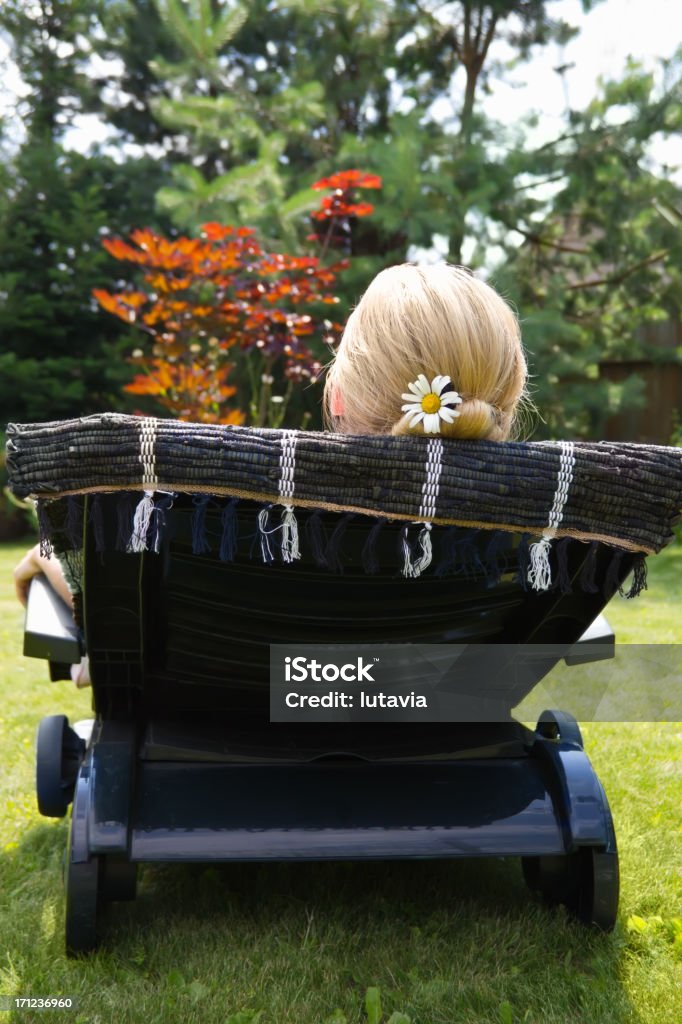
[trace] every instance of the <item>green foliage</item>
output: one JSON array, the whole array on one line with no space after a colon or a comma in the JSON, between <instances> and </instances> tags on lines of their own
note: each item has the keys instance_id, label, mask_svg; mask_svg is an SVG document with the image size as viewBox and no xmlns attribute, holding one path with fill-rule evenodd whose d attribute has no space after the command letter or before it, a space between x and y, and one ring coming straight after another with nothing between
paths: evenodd
<instances>
[{"instance_id":1,"label":"green foliage","mask_svg":"<svg viewBox=\"0 0 682 1024\"><path fill-rule=\"evenodd\" d=\"M0 24L11 40L13 56L29 89L22 114L30 136L44 141L54 140L69 122L74 113L80 110L91 91L92 85L85 71L88 54L87 41L95 21L95 8L91 0L44 0L31 4L21 0L5 0L0 7Z\"/></svg>"},{"instance_id":2,"label":"green foliage","mask_svg":"<svg viewBox=\"0 0 682 1024\"><path fill-rule=\"evenodd\" d=\"M157 120L151 109L153 104L169 95L169 82L160 80L149 65L154 56L159 62L180 60L182 52L159 15L155 0L107 0L98 9L101 28L89 38L94 52L107 63L98 67L96 75L91 72L96 96L91 108L97 112L127 140L142 145L154 144L156 162L166 168L179 159L177 152L182 141Z\"/></svg>"},{"instance_id":3,"label":"green foliage","mask_svg":"<svg viewBox=\"0 0 682 1024\"><path fill-rule=\"evenodd\" d=\"M206 180L199 169L188 164L179 164L172 168L170 176L175 185L160 188L156 197L158 210L171 217L174 223L183 225L195 233L207 219L229 224L242 223L254 224L267 219L271 223L282 196L282 183L275 169L277 156L284 147L284 139L276 134L260 139L258 155L248 164L240 164L210 180Z\"/></svg>"},{"instance_id":4,"label":"green foliage","mask_svg":"<svg viewBox=\"0 0 682 1024\"><path fill-rule=\"evenodd\" d=\"M340 165L360 166L381 175L385 183L384 201L378 204L377 218L353 232L354 270L348 276L350 301L378 268L406 258L412 246L430 247L437 233L449 238L451 256L458 262L468 215L487 213L491 196L509 183L509 174L499 165L489 181L490 162L486 149L495 136L472 112L476 93L493 71L486 61L491 40L503 35L517 51L517 60L526 59L533 45L570 36L571 28L547 15L547 2L451 4L437 16L404 0L363 0L349 5L345 0L296 0L283 6L256 0L245 9L231 4L209 8L199 3L160 3L168 30L185 56L178 62L155 61L152 66L183 95L155 103L155 112L164 124L186 134L193 161L174 173L174 183L158 193L160 208L171 215L179 228L193 230L208 218L255 225L267 240L279 239L292 249L297 231L287 213L287 202L305 193L310 183ZM468 71L465 104L445 120L433 101L442 107L462 66ZM217 32L216 23L230 12L239 12L229 23L230 31ZM300 247L305 232L297 232Z\"/></svg>"},{"instance_id":5,"label":"green foliage","mask_svg":"<svg viewBox=\"0 0 682 1024\"><path fill-rule=\"evenodd\" d=\"M307 252L307 215L315 205L310 183L334 169L353 166L381 175L384 185L372 221L351 226L352 263L341 297L348 308L378 269L433 248L486 272L519 309L530 358L534 393L542 417L536 436L599 436L607 415L642 402L643 385L636 377L616 385L599 377L604 360L661 357L646 341L648 326L680 314L682 203L670 169L652 167L651 141L672 136L682 128L679 54L665 66L662 80L631 63L617 81L605 82L584 111L568 111L561 132L540 146L528 146L530 118L501 126L482 115L479 99L506 71L493 55L501 39L511 47L510 68L553 40L565 43L577 30L556 16L549 0L463 0L440 6L396 0L292 0L283 5L257 0L55 0L30 4L6 0L0 18L30 92L21 110L29 134L21 157L0 170L0 226L7 244L0 256L0 354L35 360L75 360L20 369L10 363L1 401L35 370L43 399L61 412L84 400L91 408L112 393L96 362L122 337L90 307L90 288L107 283L101 255L93 256L99 230L122 234L137 226L177 226L192 233L205 221L253 225L269 248ZM127 140L157 144L155 158L114 164L93 153L86 171L59 150L60 136L77 111L96 111ZM46 373L61 373L51 395ZM117 61L93 66L92 54ZM112 378L125 372L118 359Z\"/></svg>"},{"instance_id":6,"label":"green foliage","mask_svg":"<svg viewBox=\"0 0 682 1024\"><path fill-rule=\"evenodd\" d=\"M183 162L172 171L173 184L163 188L158 195L159 209L169 213L178 227L194 231L208 220L243 223L270 229L280 221L279 211L286 194L280 163L288 147L305 137L324 116L321 85L316 81L282 82L274 93L254 87L253 69L246 70L226 52L247 20L249 9L237 3L216 7L204 0L194 0L184 5L175 0L157 0L157 9L183 56L174 62L158 58L149 64L159 79L172 84L176 93L153 101L153 112L161 124L185 137L192 163ZM284 217L282 236L288 233Z\"/></svg>"},{"instance_id":7,"label":"green foliage","mask_svg":"<svg viewBox=\"0 0 682 1024\"><path fill-rule=\"evenodd\" d=\"M130 375L120 353L127 336L100 316L90 290L110 282L112 263L101 248L101 237L113 228L125 231L134 223L149 221L153 212L153 193L160 186L162 169L148 156L122 165L95 152L88 157L62 149L61 138L73 115L95 108L100 84L90 73L91 39L101 38L102 5L84 0L54 0L28 5L11 0L0 9L0 24L10 35L13 55L30 93L19 106L28 134L18 154L3 140L8 159L0 175L0 328L0 406L6 419L35 420L74 415L118 405L120 388Z\"/></svg>"},{"instance_id":8,"label":"green foliage","mask_svg":"<svg viewBox=\"0 0 682 1024\"><path fill-rule=\"evenodd\" d=\"M185 62L174 66L163 64L162 73L177 76L186 75L191 77L198 65L208 78L220 83L221 75L218 57L220 50L229 43L247 19L248 11L247 6L234 0L217 8L210 0L154 0L161 19L169 24L173 37L183 52Z\"/></svg>"},{"instance_id":9,"label":"green foliage","mask_svg":"<svg viewBox=\"0 0 682 1024\"><path fill-rule=\"evenodd\" d=\"M100 315L90 291L109 283L115 265L101 248L101 239L114 219L123 226L145 217L152 203L144 180L149 180L150 162L145 160L124 170L110 159L63 152L57 144L39 144L30 140L16 159L13 188L0 215L0 235L4 240L0 253L0 406L6 419L37 420L79 415L120 404L119 391L130 375L120 351L129 335Z\"/></svg>"},{"instance_id":10,"label":"green foliage","mask_svg":"<svg viewBox=\"0 0 682 1024\"><path fill-rule=\"evenodd\" d=\"M662 89L657 93L651 75L632 63L622 81L603 83L601 91L584 112L573 112L569 128L561 137L531 152L516 151L512 161L518 192L498 195L490 206L490 218L508 230L502 240L507 261L496 282L514 298L524 322L524 335L530 354L537 401L546 422L541 434L599 437L607 415L643 401L643 382L634 377L617 386L599 378L599 364L607 359L676 358L676 352L661 353L646 342L646 326L678 316L682 300L682 249L680 191L668 177L652 170L647 156L652 139L680 122L682 51L667 70ZM554 184L553 198L544 200L527 185L545 181Z\"/></svg>"},{"instance_id":11,"label":"green foliage","mask_svg":"<svg viewBox=\"0 0 682 1024\"><path fill-rule=\"evenodd\" d=\"M355 225L345 299L350 304L375 272L445 237L450 259L459 262L465 239L476 238L471 264L490 268L494 252L505 251L493 282L516 304L522 319L540 419L536 436L599 436L609 415L643 402L643 383L635 377L617 385L599 378L604 359L648 357L644 328L680 309L680 190L651 169L648 156L652 138L677 131L680 121L679 60L669 64L661 90L651 75L631 63L621 81L606 83L584 112L572 111L562 134L539 147L528 148L524 123L499 126L480 116L476 97L501 71L489 58L491 41L503 38L515 49L515 62L528 58L535 46L570 39L576 29L549 16L547 3L461 2L436 15L399 0L349 3L298 0L281 7L257 0L233 22L239 29L219 43L196 3L175 10L168 31L193 36L182 64L165 70L183 90L183 97L157 106L157 114L188 133L196 155L205 154L205 164L176 170L174 185L159 192L160 207L180 225L194 227L208 217L257 224L267 237L280 237L291 249L296 230L286 212L306 209L307 185L335 164L361 167L381 175L385 186L371 222ZM446 100L461 69L466 73L461 103ZM291 101L304 84L313 89L303 107ZM199 51L211 70L199 89Z\"/></svg>"}]
</instances>

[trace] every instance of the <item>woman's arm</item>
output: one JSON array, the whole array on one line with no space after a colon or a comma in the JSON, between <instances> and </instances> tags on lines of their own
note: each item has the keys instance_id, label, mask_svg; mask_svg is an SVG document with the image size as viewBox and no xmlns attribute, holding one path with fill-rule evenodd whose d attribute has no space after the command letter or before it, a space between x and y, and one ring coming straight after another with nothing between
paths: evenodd
<instances>
[{"instance_id":1,"label":"woman's arm","mask_svg":"<svg viewBox=\"0 0 682 1024\"><path fill-rule=\"evenodd\" d=\"M33 548L28 551L14 569L15 588L18 599L25 606L27 602L31 579L38 574L44 574L51 586L69 607L73 606L72 596L64 578L59 561L56 556L49 558L42 556L40 552L40 545L36 544Z\"/></svg>"}]
</instances>

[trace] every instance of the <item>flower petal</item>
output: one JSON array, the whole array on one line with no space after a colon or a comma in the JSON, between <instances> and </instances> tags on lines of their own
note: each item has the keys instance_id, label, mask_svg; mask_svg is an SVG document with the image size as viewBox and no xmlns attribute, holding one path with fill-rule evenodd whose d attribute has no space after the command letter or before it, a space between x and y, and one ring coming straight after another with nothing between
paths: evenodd
<instances>
[{"instance_id":1,"label":"flower petal","mask_svg":"<svg viewBox=\"0 0 682 1024\"><path fill-rule=\"evenodd\" d=\"M459 394L455 391L451 391L444 394L440 396L441 404L444 405L456 405L461 404L463 400Z\"/></svg>"},{"instance_id":2,"label":"flower petal","mask_svg":"<svg viewBox=\"0 0 682 1024\"><path fill-rule=\"evenodd\" d=\"M409 403L403 404L401 408L403 412L410 413L415 413L421 411L421 404L413 402Z\"/></svg>"},{"instance_id":3,"label":"flower petal","mask_svg":"<svg viewBox=\"0 0 682 1024\"><path fill-rule=\"evenodd\" d=\"M412 391L408 393L403 393L401 396L403 400L414 402L417 398L416 392Z\"/></svg>"},{"instance_id":4,"label":"flower petal","mask_svg":"<svg viewBox=\"0 0 682 1024\"><path fill-rule=\"evenodd\" d=\"M424 429L426 433L438 433L440 430L440 419L437 413L433 414L427 414L424 418Z\"/></svg>"},{"instance_id":5,"label":"flower petal","mask_svg":"<svg viewBox=\"0 0 682 1024\"><path fill-rule=\"evenodd\" d=\"M407 386L412 393L418 397L422 397L423 392L421 390L417 382L410 382Z\"/></svg>"},{"instance_id":6,"label":"flower petal","mask_svg":"<svg viewBox=\"0 0 682 1024\"><path fill-rule=\"evenodd\" d=\"M446 422L450 423L454 422L455 417L460 414L454 410L450 409L445 406L441 406L438 412L439 417Z\"/></svg>"},{"instance_id":7,"label":"flower petal","mask_svg":"<svg viewBox=\"0 0 682 1024\"><path fill-rule=\"evenodd\" d=\"M452 384L451 379L448 375L439 375L439 382L438 386L440 390L437 393L440 395L444 388Z\"/></svg>"},{"instance_id":8,"label":"flower petal","mask_svg":"<svg viewBox=\"0 0 682 1024\"><path fill-rule=\"evenodd\" d=\"M418 377L416 382L420 390L420 395L426 395L430 393L430 384L428 380L422 372Z\"/></svg>"},{"instance_id":9,"label":"flower petal","mask_svg":"<svg viewBox=\"0 0 682 1024\"><path fill-rule=\"evenodd\" d=\"M425 414L421 410L415 414L413 418L409 422L409 427L411 428L417 425L421 420L425 418Z\"/></svg>"}]
</instances>

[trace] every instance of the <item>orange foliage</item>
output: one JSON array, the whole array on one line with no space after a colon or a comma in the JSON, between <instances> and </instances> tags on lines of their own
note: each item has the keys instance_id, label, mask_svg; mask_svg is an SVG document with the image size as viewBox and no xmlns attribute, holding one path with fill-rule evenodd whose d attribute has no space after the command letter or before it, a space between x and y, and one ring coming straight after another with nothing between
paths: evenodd
<instances>
[{"instance_id":1,"label":"orange foliage","mask_svg":"<svg viewBox=\"0 0 682 1024\"><path fill-rule=\"evenodd\" d=\"M156 358L148 361L145 373L137 375L125 390L132 394L153 396L161 406L176 417L184 419L190 418L204 422L216 423L243 424L246 417L241 410L225 408L225 402L236 393L236 387L225 383L232 369L232 365L215 366L210 364L204 365L195 360L185 364Z\"/></svg>"},{"instance_id":2,"label":"orange foliage","mask_svg":"<svg viewBox=\"0 0 682 1024\"><path fill-rule=\"evenodd\" d=\"M323 178L312 184L312 188L316 190L332 189L346 192L356 188L378 189L382 187L382 181L379 176L366 173L355 169L335 173L328 178Z\"/></svg>"},{"instance_id":3,"label":"orange foliage","mask_svg":"<svg viewBox=\"0 0 682 1024\"><path fill-rule=\"evenodd\" d=\"M243 410L229 406L238 389L226 381L236 364L225 362L228 350L239 353L238 360L257 358L260 369L251 379L271 382L273 373L291 382L318 379L322 364L301 339L317 337L328 346L338 339L341 326L315 315L315 306L330 306L340 301L332 292L338 272L348 265L347 259L325 266L318 257L264 252L253 230L211 222L203 225L199 238L181 237L169 239L147 228L133 230L128 241L106 238L102 244L113 257L139 267L142 281L119 292L96 289L92 294L104 310L137 327L149 339L151 352L130 360L142 370L124 390L152 398L172 415L206 422L241 423L246 419ZM335 245L333 232L341 222L346 235L348 218L367 216L372 204L354 202L355 188L380 188L380 178L354 170L340 172L315 183L313 188L334 190L312 217L328 222L325 249ZM258 404L251 395L251 408Z\"/></svg>"}]
</instances>

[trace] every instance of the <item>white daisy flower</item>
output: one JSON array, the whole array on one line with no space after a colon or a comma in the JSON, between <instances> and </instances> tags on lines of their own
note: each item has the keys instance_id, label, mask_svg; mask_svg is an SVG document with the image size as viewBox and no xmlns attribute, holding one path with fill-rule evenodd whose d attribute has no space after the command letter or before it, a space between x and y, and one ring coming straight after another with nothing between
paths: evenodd
<instances>
[{"instance_id":1,"label":"white daisy flower","mask_svg":"<svg viewBox=\"0 0 682 1024\"><path fill-rule=\"evenodd\" d=\"M418 376L416 381L408 384L409 393L403 393L402 398L407 402L402 407L402 411L411 415L409 422L410 429L423 420L424 433L440 433L440 420L451 423L460 413L456 406L462 403L462 399L453 387L450 377L446 375L436 375L430 383L423 373Z\"/></svg>"}]
</instances>

